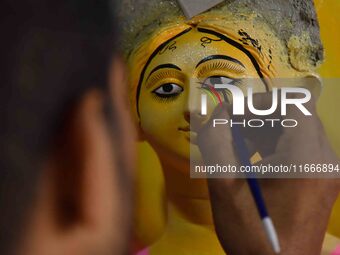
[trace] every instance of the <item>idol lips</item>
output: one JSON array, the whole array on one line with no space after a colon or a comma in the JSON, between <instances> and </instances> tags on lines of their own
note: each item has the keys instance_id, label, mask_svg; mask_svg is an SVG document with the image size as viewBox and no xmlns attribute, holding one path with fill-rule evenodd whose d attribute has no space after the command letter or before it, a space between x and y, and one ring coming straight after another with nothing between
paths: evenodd
<instances>
[{"instance_id":1,"label":"idol lips","mask_svg":"<svg viewBox=\"0 0 340 255\"><path fill-rule=\"evenodd\" d=\"M178 130L187 132L190 131L190 126L185 126L187 127L179 127Z\"/></svg>"},{"instance_id":2,"label":"idol lips","mask_svg":"<svg viewBox=\"0 0 340 255\"><path fill-rule=\"evenodd\" d=\"M184 132L185 132L187 140L191 142L190 143L198 145L197 144L197 133L191 130L189 125L185 127L179 127L178 130Z\"/></svg>"}]
</instances>

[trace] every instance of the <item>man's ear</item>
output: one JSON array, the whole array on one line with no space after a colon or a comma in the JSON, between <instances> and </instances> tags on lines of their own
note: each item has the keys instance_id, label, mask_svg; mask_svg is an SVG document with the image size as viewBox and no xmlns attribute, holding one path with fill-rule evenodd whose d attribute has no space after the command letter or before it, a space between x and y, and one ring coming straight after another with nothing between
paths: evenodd
<instances>
[{"instance_id":1,"label":"man's ear","mask_svg":"<svg viewBox=\"0 0 340 255\"><path fill-rule=\"evenodd\" d=\"M50 254L78 255L85 254L111 254L120 250L120 244L125 236L118 231L127 226L121 226L120 220L125 217L120 203L121 201L117 173L112 142L104 114L103 108L104 102L100 92L94 90L85 94L78 104L71 108L64 121L64 126L58 135L46 162L43 167L43 174L37 192L37 198L26 236L23 254L41 255ZM116 234L113 229L117 229ZM116 248L114 252L112 247Z\"/></svg>"}]
</instances>

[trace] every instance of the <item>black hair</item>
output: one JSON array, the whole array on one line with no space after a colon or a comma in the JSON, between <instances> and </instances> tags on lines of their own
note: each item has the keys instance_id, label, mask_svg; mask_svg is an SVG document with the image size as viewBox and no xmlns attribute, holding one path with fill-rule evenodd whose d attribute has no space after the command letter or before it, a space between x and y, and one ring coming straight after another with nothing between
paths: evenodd
<instances>
[{"instance_id":1,"label":"black hair","mask_svg":"<svg viewBox=\"0 0 340 255\"><path fill-rule=\"evenodd\" d=\"M56 1L34 0L3 0L0 5L1 34L0 39L1 72L0 79L0 254L11 254L13 246L20 237L30 206L34 200L37 183L41 174L40 165L52 139L63 121L63 117L67 108L78 99L88 89L94 87L105 89L108 65L112 56L115 45L113 40L116 36L113 26L115 22L112 16L113 8L111 1L101 0L62 0Z\"/></svg>"}]
</instances>

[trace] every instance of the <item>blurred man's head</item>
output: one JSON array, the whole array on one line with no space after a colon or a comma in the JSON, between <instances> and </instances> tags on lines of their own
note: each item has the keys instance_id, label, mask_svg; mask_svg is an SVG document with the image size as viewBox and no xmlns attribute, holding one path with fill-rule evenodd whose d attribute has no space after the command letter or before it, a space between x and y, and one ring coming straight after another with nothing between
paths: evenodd
<instances>
[{"instance_id":1,"label":"blurred man's head","mask_svg":"<svg viewBox=\"0 0 340 255\"><path fill-rule=\"evenodd\" d=\"M110 1L70 0L66 1L16 1L9 0L1 2L1 38L0 42L1 66L0 103L0 254L99 254L121 254L126 247L126 237L128 233L130 168L126 159L131 156L129 146L133 137L127 111L124 104L124 78L122 65L114 53L116 35L113 30L115 23L112 18L113 8Z\"/></svg>"}]
</instances>

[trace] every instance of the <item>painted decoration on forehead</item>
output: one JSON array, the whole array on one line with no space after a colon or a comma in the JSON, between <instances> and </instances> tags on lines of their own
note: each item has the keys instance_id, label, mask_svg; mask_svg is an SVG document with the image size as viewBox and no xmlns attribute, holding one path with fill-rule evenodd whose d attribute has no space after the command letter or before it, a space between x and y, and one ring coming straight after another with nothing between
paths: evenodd
<instances>
[{"instance_id":1,"label":"painted decoration on forehead","mask_svg":"<svg viewBox=\"0 0 340 255\"><path fill-rule=\"evenodd\" d=\"M205 180L191 180L189 174L189 154L193 153L197 160L202 160L198 148L190 152L189 145L195 143L197 137L190 130L190 113L197 111L191 102L205 91L207 95L209 110L229 99L229 95L222 91L214 89L214 85L223 81L245 89L244 79L257 79L262 81L254 85L254 92L270 91L272 84L266 81L275 78L300 78L318 75L314 72L323 60L323 49L321 44L317 19L312 0L298 0L293 2L285 0L269 1L252 1L248 0L226 1L213 8L190 19L186 19L175 0L162 1L150 0L124 0L119 14L122 20L124 53L128 63L130 85L129 89L131 109L140 132L140 139L149 143L156 152L163 170L166 193L164 205L167 209L166 218L154 235L149 233L151 228L141 229L136 234L143 246L150 246L149 253L154 254L224 254L214 231L207 185ZM197 203L197 196L201 201Z\"/></svg>"}]
</instances>

